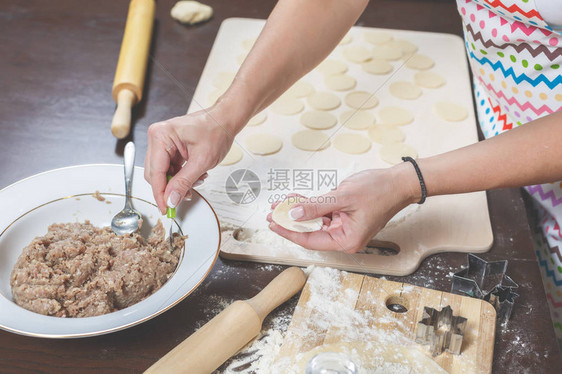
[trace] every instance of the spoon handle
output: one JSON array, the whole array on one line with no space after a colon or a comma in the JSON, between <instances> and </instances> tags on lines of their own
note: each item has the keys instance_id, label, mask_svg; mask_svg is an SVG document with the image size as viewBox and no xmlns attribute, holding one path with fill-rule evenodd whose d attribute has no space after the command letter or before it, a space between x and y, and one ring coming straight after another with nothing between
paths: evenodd
<instances>
[{"instance_id":1,"label":"spoon handle","mask_svg":"<svg viewBox=\"0 0 562 374\"><path fill-rule=\"evenodd\" d=\"M125 183L126 201L126 205L129 209L131 207L131 203L130 199L131 193L131 187L134 170L135 152L135 146L133 142L128 142L124 149L124 171Z\"/></svg>"}]
</instances>

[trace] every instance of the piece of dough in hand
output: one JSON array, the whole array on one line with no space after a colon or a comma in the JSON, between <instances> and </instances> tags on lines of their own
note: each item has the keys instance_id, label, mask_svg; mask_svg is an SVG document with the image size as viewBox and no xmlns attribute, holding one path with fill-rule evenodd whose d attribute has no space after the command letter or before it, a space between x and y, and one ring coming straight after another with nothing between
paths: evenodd
<instances>
[{"instance_id":1,"label":"piece of dough in hand","mask_svg":"<svg viewBox=\"0 0 562 374\"><path fill-rule=\"evenodd\" d=\"M172 8L170 13L173 18L182 23L191 25L206 21L211 18L213 14L213 10L210 6L194 1L188 0L190 1L178 1Z\"/></svg>"},{"instance_id":2,"label":"piece of dough in hand","mask_svg":"<svg viewBox=\"0 0 562 374\"><path fill-rule=\"evenodd\" d=\"M288 230L296 232L312 232L320 230L322 227L322 219L321 217L305 221L295 221L290 217L289 212L299 201L297 197L288 197L288 198L276 206L272 214L272 219L274 222Z\"/></svg>"}]
</instances>

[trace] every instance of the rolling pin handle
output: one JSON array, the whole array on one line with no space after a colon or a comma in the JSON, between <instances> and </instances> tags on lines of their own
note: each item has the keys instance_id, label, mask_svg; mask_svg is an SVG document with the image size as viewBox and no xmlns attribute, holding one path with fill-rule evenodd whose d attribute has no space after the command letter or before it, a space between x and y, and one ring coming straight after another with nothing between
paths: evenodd
<instances>
[{"instance_id":1,"label":"rolling pin handle","mask_svg":"<svg viewBox=\"0 0 562 374\"><path fill-rule=\"evenodd\" d=\"M119 139L123 139L129 135L131 124L131 115L132 107L135 102L135 94L131 90L124 88L119 91L117 98L117 106L112 122L111 126L111 130L114 136Z\"/></svg>"}]
</instances>

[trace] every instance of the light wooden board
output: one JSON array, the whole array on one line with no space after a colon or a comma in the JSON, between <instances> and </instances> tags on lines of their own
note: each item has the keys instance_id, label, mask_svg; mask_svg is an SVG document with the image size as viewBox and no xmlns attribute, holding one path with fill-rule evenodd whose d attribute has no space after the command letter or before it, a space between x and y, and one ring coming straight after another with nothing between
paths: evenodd
<instances>
[{"instance_id":1,"label":"light wooden board","mask_svg":"<svg viewBox=\"0 0 562 374\"><path fill-rule=\"evenodd\" d=\"M340 272L341 289L337 294L333 295L333 299L343 303L341 307L343 315L345 307L364 313L372 313L374 317L369 328L394 333L399 332L411 340L412 344L408 348L418 350L434 360L437 364L450 373L491 373L494 344L496 313L491 304L481 300L396 282L384 280L352 273ZM315 324L315 314L322 311L313 310L308 301L315 297L314 290L308 282L303 290L286 334L286 338L277 357L277 363L286 358L292 358L293 362L300 354L319 346L344 342L348 339L346 335L341 333L338 328L333 327L319 329ZM414 344L417 322L422 319L424 306L440 309L449 304L455 314L468 318L460 356L445 352L436 357L431 357L428 346ZM408 311L404 313L395 313L386 307L387 300L395 295L406 301ZM363 330L364 336L377 336ZM366 345L367 339L363 338L362 344ZM349 295L358 295L350 298Z\"/></svg>"},{"instance_id":2,"label":"light wooden board","mask_svg":"<svg viewBox=\"0 0 562 374\"><path fill-rule=\"evenodd\" d=\"M210 176L198 190L210 201L224 226L246 229L253 237L241 241L233 230L224 230L220 256L231 259L283 264L305 265L316 264L359 272L401 275L411 274L429 254L447 251L470 252L485 252L491 247L493 239L485 192L467 194L431 197L422 206L412 205L398 215L374 238L385 246L394 248L399 254L385 257L375 253L344 254L307 251L279 238L269 230L265 219L272 201L282 200L287 193L294 191L295 177L285 189L273 184L271 172L288 171L290 177L300 170L336 170L338 183L352 173L369 168L385 168L390 166L379 157L380 144L374 143L368 152L358 155L351 155L340 152L332 146L315 153L299 150L291 144L291 134L306 129L300 122L301 113L289 116L276 115L268 108L266 121L258 126L246 127L234 140L244 151L242 160L234 165L217 167L209 172ZM443 76L448 83L438 89L424 89L421 98L413 101L397 99L389 93L388 85L395 81L412 81L417 71L404 66L404 61L391 61L394 69L392 74L379 76L365 73L359 64L347 63L348 73L358 81L355 90L371 92L379 99L379 105L370 111L376 118L378 109L387 106L407 107L414 115L414 123L400 128L406 135L405 143L413 146L421 157L435 155L477 142L477 129L463 40L454 35L398 30L386 30L396 39L408 40L419 47L418 53L430 56L436 63L431 70ZM243 42L257 37L266 21L234 18L225 20L221 26L195 93L189 112L200 110L210 106L216 79L221 73L235 73L238 69L237 57L244 54ZM256 200L248 204L236 204L225 194L225 183L231 174L238 169L248 169L255 173L261 184L261 191ZM257 133L272 133L284 140L281 152L268 156L256 156L244 150L245 138ZM450 101L463 105L469 112L468 118L459 122L445 122L432 111L433 104L440 101ZM355 27L350 31L351 43L337 47L328 58L343 61L342 51L349 46L363 46L374 48L363 39L363 34L373 28ZM314 70L301 79L320 91L328 91L321 73ZM367 136L367 132L348 129L339 124L324 133L330 136L342 133L356 133ZM330 91L342 99L342 106L329 112L337 117L350 108L343 103L346 92ZM327 192L330 187L317 185L311 190L295 190L303 195L315 195ZM305 99L301 99L305 105L305 111L312 110Z\"/></svg>"}]
</instances>

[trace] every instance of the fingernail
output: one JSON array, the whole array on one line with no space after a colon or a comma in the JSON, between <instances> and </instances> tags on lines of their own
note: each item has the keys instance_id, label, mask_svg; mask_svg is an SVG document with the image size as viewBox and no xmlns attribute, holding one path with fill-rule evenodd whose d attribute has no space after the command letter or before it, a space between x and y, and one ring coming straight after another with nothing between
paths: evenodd
<instances>
[{"instance_id":1,"label":"fingernail","mask_svg":"<svg viewBox=\"0 0 562 374\"><path fill-rule=\"evenodd\" d=\"M171 208L175 208L178 204L179 203L181 198L180 194L176 191L172 191L169 196L167 202L167 206Z\"/></svg>"},{"instance_id":2,"label":"fingernail","mask_svg":"<svg viewBox=\"0 0 562 374\"><path fill-rule=\"evenodd\" d=\"M292 220L296 220L302 218L304 215L304 211L303 207L299 207L301 206L289 210L289 215Z\"/></svg>"},{"instance_id":3,"label":"fingernail","mask_svg":"<svg viewBox=\"0 0 562 374\"><path fill-rule=\"evenodd\" d=\"M202 180L197 180L193 185L192 187L197 187L203 184L204 181Z\"/></svg>"},{"instance_id":4,"label":"fingernail","mask_svg":"<svg viewBox=\"0 0 562 374\"><path fill-rule=\"evenodd\" d=\"M185 201L191 201L192 199L192 193L190 192L188 192L184 198Z\"/></svg>"}]
</instances>

